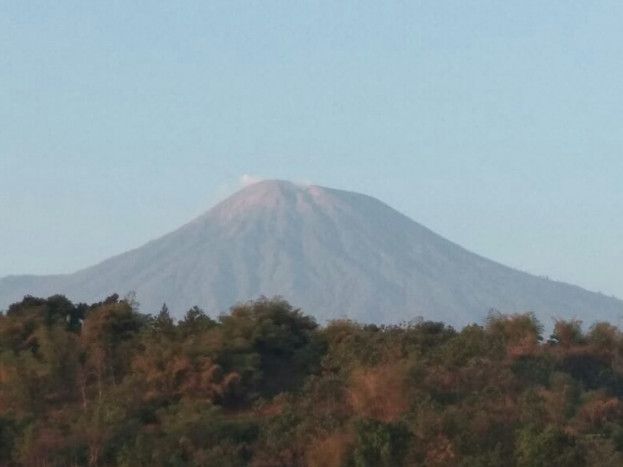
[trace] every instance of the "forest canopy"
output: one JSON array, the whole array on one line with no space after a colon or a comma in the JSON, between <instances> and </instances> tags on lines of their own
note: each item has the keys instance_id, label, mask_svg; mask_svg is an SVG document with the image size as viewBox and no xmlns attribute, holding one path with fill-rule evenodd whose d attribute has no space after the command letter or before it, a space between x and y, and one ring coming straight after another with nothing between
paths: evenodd
<instances>
[{"instance_id":1,"label":"forest canopy","mask_svg":"<svg viewBox=\"0 0 623 467\"><path fill-rule=\"evenodd\" d=\"M551 336L543 336L543 327L532 313L507 315L491 312L486 321L456 330L443 323L419 319L396 326L376 326L338 319L324 326L278 297L234 305L228 313L212 318L195 306L181 320L173 320L165 304L156 315L142 314L131 297L122 300L116 294L97 304L74 304L60 294L45 299L27 296L0 315L0 465L47 466L351 466L594 466L623 465L623 335L614 325L598 321L585 329L580 321L556 321Z\"/></svg>"}]
</instances>

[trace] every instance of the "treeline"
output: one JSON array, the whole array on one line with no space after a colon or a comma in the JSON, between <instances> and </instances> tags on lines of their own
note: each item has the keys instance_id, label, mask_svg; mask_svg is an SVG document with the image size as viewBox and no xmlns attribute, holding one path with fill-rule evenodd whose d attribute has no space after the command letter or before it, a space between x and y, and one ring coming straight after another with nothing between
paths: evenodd
<instances>
[{"instance_id":1,"label":"treeline","mask_svg":"<svg viewBox=\"0 0 623 467\"><path fill-rule=\"evenodd\" d=\"M558 321L550 338L544 338L541 326L532 314L503 315L492 313L483 325L473 324L458 331L442 323L421 320L398 326L374 326L339 320L320 328L313 319L279 299L264 299L234 306L229 313L213 319L195 307L176 323L165 307L155 316L141 314L132 301L115 295L100 303L75 305L61 295L43 299L27 297L0 315L0 465L7 466L329 466L371 467L424 466L623 466L623 338L618 329L607 323L595 323L585 332L578 321Z\"/></svg>"}]
</instances>

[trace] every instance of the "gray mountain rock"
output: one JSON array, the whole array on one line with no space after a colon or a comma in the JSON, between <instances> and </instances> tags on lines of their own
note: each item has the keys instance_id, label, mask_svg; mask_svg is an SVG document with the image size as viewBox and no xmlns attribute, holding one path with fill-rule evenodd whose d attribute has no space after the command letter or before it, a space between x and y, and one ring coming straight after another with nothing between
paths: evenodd
<instances>
[{"instance_id":1,"label":"gray mountain rock","mask_svg":"<svg viewBox=\"0 0 623 467\"><path fill-rule=\"evenodd\" d=\"M175 231L140 247L73 274L49 276L10 276L0 280L0 310L27 294L45 297L59 292L74 301L99 301L116 292L122 295L134 290L142 312L157 313L164 301L175 316L180 316L195 304L214 314L225 311L234 303L266 296L280 295L320 321L337 318L351 318L362 322L395 323L421 316L458 325L482 321L491 308L506 312L535 311L543 322L551 322L550 318L577 318L589 322L604 320L615 322L623 311L623 301L588 291L578 287L533 276L504 266L472 253L441 237L374 198L360 194L315 186L300 186L284 181L265 181L247 187L214 207L206 213Z\"/></svg>"}]
</instances>

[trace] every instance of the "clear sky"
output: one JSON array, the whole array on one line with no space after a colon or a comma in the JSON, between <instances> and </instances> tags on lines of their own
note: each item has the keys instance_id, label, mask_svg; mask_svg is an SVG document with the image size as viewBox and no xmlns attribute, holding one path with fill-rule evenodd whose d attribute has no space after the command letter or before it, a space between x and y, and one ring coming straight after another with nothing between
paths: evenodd
<instances>
[{"instance_id":1,"label":"clear sky","mask_svg":"<svg viewBox=\"0 0 623 467\"><path fill-rule=\"evenodd\" d=\"M0 274L71 272L140 245L189 221L238 188L242 176L286 179L357 191L375 196L438 233L479 254L526 271L623 297L623 2L571 0L473 1L270 1L200 0L170 1L0 0Z\"/></svg>"}]
</instances>

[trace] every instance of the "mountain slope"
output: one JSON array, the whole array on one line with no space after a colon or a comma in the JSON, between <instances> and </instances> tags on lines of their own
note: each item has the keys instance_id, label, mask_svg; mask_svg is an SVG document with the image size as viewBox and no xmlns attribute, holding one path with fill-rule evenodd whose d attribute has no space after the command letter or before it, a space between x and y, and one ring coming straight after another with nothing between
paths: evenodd
<instances>
[{"instance_id":1,"label":"mountain slope","mask_svg":"<svg viewBox=\"0 0 623 467\"><path fill-rule=\"evenodd\" d=\"M266 181L247 187L179 229L141 247L70 275L54 276L12 276L0 280L0 309L27 293L35 295L65 294L73 300L90 301L100 300L114 292L135 291L142 311L155 313L164 302L179 316L196 303L211 313L223 311L236 302L266 296L280 295L320 319L347 317L367 322L394 323L420 315L458 325L483 319L489 309L496 308L507 312L533 310L543 319L550 317L575 317L589 321L604 319L614 321L623 310L623 302L570 285L547 280L514 270L474 254L439 236L377 200L368 196L316 186L304 187L281 181Z\"/></svg>"}]
</instances>

